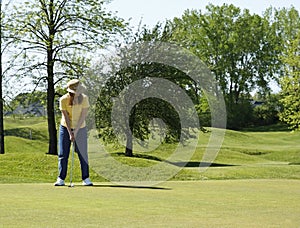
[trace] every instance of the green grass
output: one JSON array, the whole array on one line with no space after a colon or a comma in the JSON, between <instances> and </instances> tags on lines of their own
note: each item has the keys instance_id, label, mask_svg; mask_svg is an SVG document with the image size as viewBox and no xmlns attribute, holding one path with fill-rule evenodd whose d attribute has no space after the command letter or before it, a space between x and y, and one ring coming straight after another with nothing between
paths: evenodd
<instances>
[{"instance_id":1,"label":"green grass","mask_svg":"<svg viewBox=\"0 0 300 228\"><path fill-rule=\"evenodd\" d=\"M199 143L192 157L187 163L186 167L182 170L174 164L168 164L167 168L181 170L170 179L173 180L204 180L211 179L215 180L230 179L300 179L300 147L299 140L300 132L292 132L286 131L281 127L271 126L268 128L259 128L257 132L252 129L247 129L247 131L235 131L227 130L225 135L224 142L220 151L213 164L204 172L199 172L199 165L205 150L210 134L208 133L201 133L199 139ZM51 183L56 179L57 171L57 157L52 155L47 155L48 146L47 127L46 119L41 118L5 119L5 145L6 153L0 156L0 183ZM145 153L135 153L135 156L131 158L125 157L123 153L124 148L120 148L116 149L112 147L107 148L115 160L130 167L150 167L161 163L167 159L169 155L173 152L177 145L163 144L154 151ZM100 175L97 168L104 166L100 158L97 164L91 167L91 178L97 182L105 181L105 178ZM75 181L80 181L80 171L78 159L75 159L75 164L74 177ZM114 167L108 166L105 171L111 172ZM31 132L32 139L29 138L29 132ZM162 172L159 169L157 173Z\"/></svg>"},{"instance_id":2,"label":"green grass","mask_svg":"<svg viewBox=\"0 0 300 228\"><path fill-rule=\"evenodd\" d=\"M210 134L201 133L195 153L184 168L171 178L171 181L162 182L154 186L144 186L133 183L126 185L114 185L96 172L98 167L104 167L104 171L112 172L115 167L110 166L106 167L104 162L98 158L99 164L91 168L91 178L96 185L92 187L80 187L80 171L78 159L75 159L74 180L75 188L53 186L57 173L57 156L47 155L48 143L46 119L37 118L22 119L5 119L5 145L6 153L0 157L0 227L140 227L300 227L300 199L300 147L299 140L300 132L291 133L278 126L273 126L256 129L248 129L240 132L227 130L222 147L211 167L204 172L199 172L199 165L205 150ZM164 162L174 150L176 145L163 144L154 151L145 153L137 153L131 158L125 157L122 152L125 148L106 147L114 159L129 167L137 167L148 168ZM179 169L176 165L167 163L167 168ZM157 174L165 170L157 170ZM125 175L130 175L124 170Z\"/></svg>"},{"instance_id":3,"label":"green grass","mask_svg":"<svg viewBox=\"0 0 300 228\"><path fill-rule=\"evenodd\" d=\"M108 183L99 183L94 187L83 187L77 186L73 188L61 187L56 188L49 184L0 184L0 215L1 227L148 227L244 227L282 227L300 227L300 197L299 193L300 185L300 180L223 180L221 181L186 181L166 182L157 186L147 187L116 186Z\"/></svg>"}]
</instances>

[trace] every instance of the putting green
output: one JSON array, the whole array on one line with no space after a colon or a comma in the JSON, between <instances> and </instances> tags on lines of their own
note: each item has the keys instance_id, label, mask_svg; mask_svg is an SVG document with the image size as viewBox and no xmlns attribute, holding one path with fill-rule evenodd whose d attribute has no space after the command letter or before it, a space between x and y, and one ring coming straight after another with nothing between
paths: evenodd
<instances>
[{"instance_id":1,"label":"putting green","mask_svg":"<svg viewBox=\"0 0 300 228\"><path fill-rule=\"evenodd\" d=\"M0 184L0 227L300 227L300 180L223 180L221 181L173 182L166 182L154 187L142 187L116 186L109 183L100 183L92 187L83 187L75 184L75 188L61 187L55 187L50 184Z\"/></svg>"}]
</instances>

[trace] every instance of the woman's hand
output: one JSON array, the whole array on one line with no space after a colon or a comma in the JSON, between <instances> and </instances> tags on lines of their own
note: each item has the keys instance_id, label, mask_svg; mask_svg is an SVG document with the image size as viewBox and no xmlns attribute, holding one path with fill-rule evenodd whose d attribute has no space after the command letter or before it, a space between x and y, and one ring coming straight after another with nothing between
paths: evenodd
<instances>
[{"instance_id":1,"label":"woman's hand","mask_svg":"<svg viewBox=\"0 0 300 228\"><path fill-rule=\"evenodd\" d=\"M70 131L69 133L70 137L70 141L73 142L75 141L75 135L73 131Z\"/></svg>"}]
</instances>

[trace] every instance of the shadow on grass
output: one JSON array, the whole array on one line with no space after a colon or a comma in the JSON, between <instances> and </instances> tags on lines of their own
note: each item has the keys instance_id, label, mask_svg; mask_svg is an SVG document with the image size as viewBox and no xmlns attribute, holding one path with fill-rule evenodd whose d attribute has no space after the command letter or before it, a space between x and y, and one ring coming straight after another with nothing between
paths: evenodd
<instances>
[{"instance_id":1,"label":"shadow on grass","mask_svg":"<svg viewBox=\"0 0 300 228\"><path fill-rule=\"evenodd\" d=\"M143 159L156 161L161 162L165 162L172 165L180 167L199 167L201 163L202 168L203 167L226 167L239 166L237 165L230 164L214 163L204 163L192 161L186 162L171 162L167 160L163 160L155 156L144 154L135 154L134 153L133 158L139 158ZM126 157L126 155L125 154L121 152L116 152L118 153L114 153L115 156Z\"/></svg>"},{"instance_id":2,"label":"shadow on grass","mask_svg":"<svg viewBox=\"0 0 300 228\"><path fill-rule=\"evenodd\" d=\"M139 158L148 160L159 161L159 162L163 161L163 160L155 156L144 154L133 154L133 156L131 157L126 156L124 152L115 152L117 153L112 153L113 156L123 157L132 158Z\"/></svg>"},{"instance_id":3,"label":"shadow on grass","mask_svg":"<svg viewBox=\"0 0 300 228\"><path fill-rule=\"evenodd\" d=\"M118 185L102 184L95 184L92 186L77 186L75 187L94 188L120 188L137 189L143 189L160 190L173 190L170 188L161 187L149 186L137 186L131 185L133 186L129 185Z\"/></svg>"},{"instance_id":4,"label":"shadow on grass","mask_svg":"<svg viewBox=\"0 0 300 228\"><path fill-rule=\"evenodd\" d=\"M287 165L300 165L300 162L292 162Z\"/></svg>"},{"instance_id":5,"label":"shadow on grass","mask_svg":"<svg viewBox=\"0 0 300 228\"><path fill-rule=\"evenodd\" d=\"M167 162L170 164L180 167L199 167L201 163L201 167L226 167L239 166L237 165L230 164L214 163L208 163L202 162L204 163L199 162L192 161L188 162Z\"/></svg>"}]
</instances>

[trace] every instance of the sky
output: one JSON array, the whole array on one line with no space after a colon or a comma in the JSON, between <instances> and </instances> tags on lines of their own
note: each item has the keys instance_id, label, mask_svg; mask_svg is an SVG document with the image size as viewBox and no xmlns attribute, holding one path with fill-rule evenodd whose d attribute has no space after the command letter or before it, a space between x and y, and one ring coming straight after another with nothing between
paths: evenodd
<instances>
[{"instance_id":1,"label":"sky","mask_svg":"<svg viewBox=\"0 0 300 228\"><path fill-rule=\"evenodd\" d=\"M199 9L205 12L205 6L211 3L215 5L232 4L242 9L249 9L251 13L255 13L261 15L267 8L271 6L279 8L294 6L299 12L300 8L300 0L215 0L211 1L199 0L112 0L106 7L109 11L118 12L116 15L126 20L131 18L131 25L136 29L141 19L143 25L145 24L150 28L154 26L157 22L165 22L166 19L172 19L175 17L181 17L186 9Z\"/></svg>"}]
</instances>

